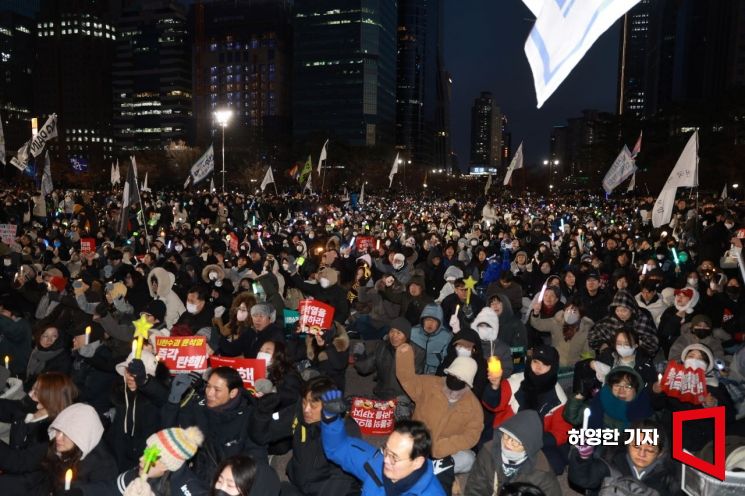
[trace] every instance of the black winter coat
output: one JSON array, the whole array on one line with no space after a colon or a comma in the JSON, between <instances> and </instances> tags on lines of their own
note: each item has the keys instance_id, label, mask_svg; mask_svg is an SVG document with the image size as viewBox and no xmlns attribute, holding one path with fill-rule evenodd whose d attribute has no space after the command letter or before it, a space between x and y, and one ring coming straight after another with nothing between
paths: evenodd
<instances>
[{"instance_id":1,"label":"black winter coat","mask_svg":"<svg viewBox=\"0 0 745 496\"><path fill-rule=\"evenodd\" d=\"M255 358L261 347L265 343L269 341L285 343L285 337L284 330L278 323L274 322L259 332L251 328L244 330L237 339L230 341L223 336L220 340L220 344L219 348L220 354L224 356L233 357L242 355L245 358Z\"/></svg>"}]
</instances>

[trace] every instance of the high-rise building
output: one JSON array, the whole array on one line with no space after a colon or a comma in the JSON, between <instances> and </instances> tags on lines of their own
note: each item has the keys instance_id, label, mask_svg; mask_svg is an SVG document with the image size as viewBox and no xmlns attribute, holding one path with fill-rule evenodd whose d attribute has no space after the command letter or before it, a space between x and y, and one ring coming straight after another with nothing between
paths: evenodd
<instances>
[{"instance_id":1,"label":"high-rise building","mask_svg":"<svg viewBox=\"0 0 745 496\"><path fill-rule=\"evenodd\" d=\"M186 8L174 0L144 0L124 8L115 21L117 33L116 51L112 72L112 83L114 110L113 125L116 148L127 151L150 149L160 149L172 142L192 141L191 123L192 119L191 48L188 42Z\"/></svg>"},{"instance_id":2,"label":"high-rise building","mask_svg":"<svg viewBox=\"0 0 745 496\"><path fill-rule=\"evenodd\" d=\"M635 117L640 117L644 114L646 99L647 61L649 42L649 26L651 10L651 0L642 0L622 18L619 62L617 111L618 115L629 114Z\"/></svg>"},{"instance_id":3,"label":"high-rise building","mask_svg":"<svg viewBox=\"0 0 745 496\"><path fill-rule=\"evenodd\" d=\"M303 139L312 135L344 141L352 145L393 145L395 141L396 95L396 48L397 2L386 0L296 0L294 18L293 134L296 139Z\"/></svg>"},{"instance_id":4,"label":"high-rise building","mask_svg":"<svg viewBox=\"0 0 745 496\"><path fill-rule=\"evenodd\" d=\"M428 67L427 52L428 37L427 22L428 24L427 0L398 0L398 9L396 93L396 146L415 164L420 164L430 159L432 150L427 146L425 116L424 117L427 71L436 67Z\"/></svg>"},{"instance_id":5,"label":"high-rise building","mask_svg":"<svg viewBox=\"0 0 745 496\"><path fill-rule=\"evenodd\" d=\"M292 31L289 3L283 0L223 0L195 6L193 11L194 33L194 105L197 128L197 143L205 145L213 139L217 130L213 117L214 110L228 107L234 111L228 134L231 140L230 149L263 161L277 161L280 157L280 150L288 148L290 139L290 95Z\"/></svg>"},{"instance_id":6,"label":"high-rise building","mask_svg":"<svg viewBox=\"0 0 745 496\"><path fill-rule=\"evenodd\" d=\"M65 161L75 157L89 161L90 170L103 170L104 162L113 158L111 64L117 34L110 19L109 2L100 0L42 0L37 21L37 42L34 72L34 114L42 120L52 113L58 114L58 138L49 142L52 153Z\"/></svg>"},{"instance_id":7,"label":"high-rise building","mask_svg":"<svg viewBox=\"0 0 745 496\"><path fill-rule=\"evenodd\" d=\"M7 7L4 3L0 3L0 115L3 120L3 126L8 150L16 150L29 138L33 104L33 62L35 54L36 21L20 12L25 11Z\"/></svg>"},{"instance_id":8,"label":"high-rise building","mask_svg":"<svg viewBox=\"0 0 745 496\"><path fill-rule=\"evenodd\" d=\"M618 152L618 129L616 116L611 113L594 110L583 110L582 116L567 119L567 126L555 126L552 131L550 148L551 156L546 158L556 164L552 170L565 177L586 185L598 186Z\"/></svg>"},{"instance_id":9,"label":"high-rise building","mask_svg":"<svg viewBox=\"0 0 745 496\"><path fill-rule=\"evenodd\" d=\"M490 92L482 92L480 97L475 99L472 109L471 134L471 145L470 164L496 167L501 164L502 146L502 116L500 108L495 102Z\"/></svg>"}]
</instances>

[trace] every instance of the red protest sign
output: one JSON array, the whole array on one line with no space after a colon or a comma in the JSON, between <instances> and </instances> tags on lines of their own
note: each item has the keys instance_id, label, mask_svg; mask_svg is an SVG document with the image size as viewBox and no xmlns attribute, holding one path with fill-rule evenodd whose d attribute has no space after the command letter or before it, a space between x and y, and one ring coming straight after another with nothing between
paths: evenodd
<instances>
[{"instance_id":1,"label":"red protest sign","mask_svg":"<svg viewBox=\"0 0 745 496\"><path fill-rule=\"evenodd\" d=\"M394 423L394 415L396 404L396 400L383 401L360 397L353 397L352 404L351 417L356 421L363 435L388 435L393 431Z\"/></svg>"},{"instance_id":2,"label":"red protest sign","mask_svg":"<svg viewBox=\"0 0 745 496\"><path fill-rule=\"evenodd\" d=\"M679 399L680 401L697 405L701 405L708 393L704 371L700 369L690 369L671 359L660 381L661 389L668 396Z\"/></svg>"},{"instance_id":3,"label":"red protest sign","mask_svg":"<svg viewBox=\"0 0 745 496\"><path fill-rule=\"evenodd\" d=\"M230 231L229 236L229 249L234 253L238 253L239 249L239 240L236 234Z\"/></svg>"},{"instance_id":4,"label":"red protest sign","mask_svg":"<svg viewBox=\"0 0 745 496\"><path fill-rule=\"evenodd\" d=\"M96 242L95 238L80 238L80 251L83 256L90 253L94 253L96 249Z\"/></svg>"},{"instance_id":5,"label":"red protest sign","mask_svg":"<svg viewBox=\"0 0 745 496\"><path fill-rule=\"evenodd\" d=\"M165 364L171 374L184 373L195 371L203 371L207 369L207 357L206 338L203 336L186 336L184 337L156 337L156 355L159 361Z\"/></svg>"},{"instance_id":6,"label":"red protest sign","mask_svg":"<svg viewBox=\"0 0 745 496\"><path fill-rule=\"evenodd\" d=\"M360 252L365 251L370 251L374 249L375 241L374 237L370 236L358 236L355 241L355 245L356 251Z\"/></svg>"},{"instance_id":7,"label":"red protest sign","mask_svg":"<svg viewBox=\"0 0 745 496\"><path fill-rule=\"evenodd\" d=\"M298 309L300 316L299 320L300 324L300 332L312 334L319 334L322 330L331 328L335 311L333 307L317 300L307 299L300 301Z\"/></svg>"},{"instance_id":8,"label":"red protest sign","mask_svg":"<svg viewBox=\"0 0 745 496\"><path fill-rule=\"evenodd\" d=\"M266 361L259 359L253 359L237 358L214 356L210 356L210 364L212 368L226 366L238 371L243 381L244 387L250 390L255 390L254 386L256 381L266 377Z\"/></svg>"}]
</instances>

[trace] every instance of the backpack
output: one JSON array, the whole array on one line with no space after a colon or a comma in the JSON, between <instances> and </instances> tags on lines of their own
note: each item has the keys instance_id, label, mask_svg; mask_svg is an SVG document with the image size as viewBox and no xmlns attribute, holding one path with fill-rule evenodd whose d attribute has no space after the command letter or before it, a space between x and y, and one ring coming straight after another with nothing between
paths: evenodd
<instances>
[{"instance_id":1,"label":"backpack","mask_svg":"<svg viewBox=\"0 0 745 496\"><path fill-rule=\"evenodd\" d=\"M649 487L642 482L630 476L624 476L616 469L608 465L610 469L611 475L603 479L601 487L598 494L600 496L660 496L658 491Z\"/></svg>"}]
</instances>

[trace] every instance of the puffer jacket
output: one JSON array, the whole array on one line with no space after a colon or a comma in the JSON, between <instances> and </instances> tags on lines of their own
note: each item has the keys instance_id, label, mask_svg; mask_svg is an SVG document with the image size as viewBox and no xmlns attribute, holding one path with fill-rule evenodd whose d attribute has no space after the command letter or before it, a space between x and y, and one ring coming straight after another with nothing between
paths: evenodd
<instances>
[{"instance_id":1,"label":"puffer jacket","mask_svg":"<svg viewBox=\"0 0 745 496\"><path fill-rule=\"evenodd\" d=\"M156 267L148 274L148 288L152 298L160 300L164 302L166 306L166 314L165 318L166 328L170 330L173 325L178 321L180 316L187 310L178 295L172 290L176 279L174 274L160 267ZM158 289L155 293L150 282L154 277L158 282Z\"/></svg>"},{"instance_id":2,"label":"puffer jacket","mask_svg":"<svg viewBox=\"0 0 745 496\"><path fill-rule=\"evenodd\" d=\"M588 340L590 347L597 352L605 344L610 345L617 331L623 328L631 328L636 332L639 342L639 348L652 357L656 354L659 343L654 323L648 313L640 311L633 296L627 290L619 290L614 297L609 307L609 315L596 323L590 330ZM631 309L632 314L628 321L623 322L614 314L617 306L624 306Z\"/></svg>"},{"instance_id":3,"label":"puffer jacket","mask_svg":"<svg viewBox=\"0 0 745 496\"><path fill-rule=\"evenodd\" d=\"M425 374L434 375L446 355L446 349L452 337L452 333L445 327L443 320L443 312L439 305L431 304L425 307L422 313L420 324L412 328L411 337L411 342L424 350L425 354ZM431 334L424 331L422 323L424 319L429 317L436 319L440 324L439 328Z\"/></svg>"},{"instance_id":4,"label":"puffer jacket","mask_svg":"<svg viewBox=\"0 0 745 496\"><path fill-rule=\"evenodd\" d=\"M395 355L396 351L390 343L386 336L381 344L380 342L374 353L362 359L357 360L354 365L357 372L364 376L375 372L375 379L376 383L373 389L373 393L376 398L388 400L406 394L396 376L396 360ZM415 373L422 374L424 370L425 355L422 349L418 347L413 347L415 352Z\"/></svg>"},{"instance_id":5,"label":"puffer jacket","mask_svg":"<svg viewBox=\"0 0 745 496\"><path fill-rule=\"evenodd\" d=\"M579 327L573 337L567 341L564 337L563 333L564 323L564 310L559 310L554 316L546 318L536 317L531 312L530 325L538 331L551 333L551 344L559 353L561 367L573 366L580 360L592 357L593 353L588 343L588 333L594 324L592 320L583 316L579 323Z\"/></svg>"}]
</instances>

